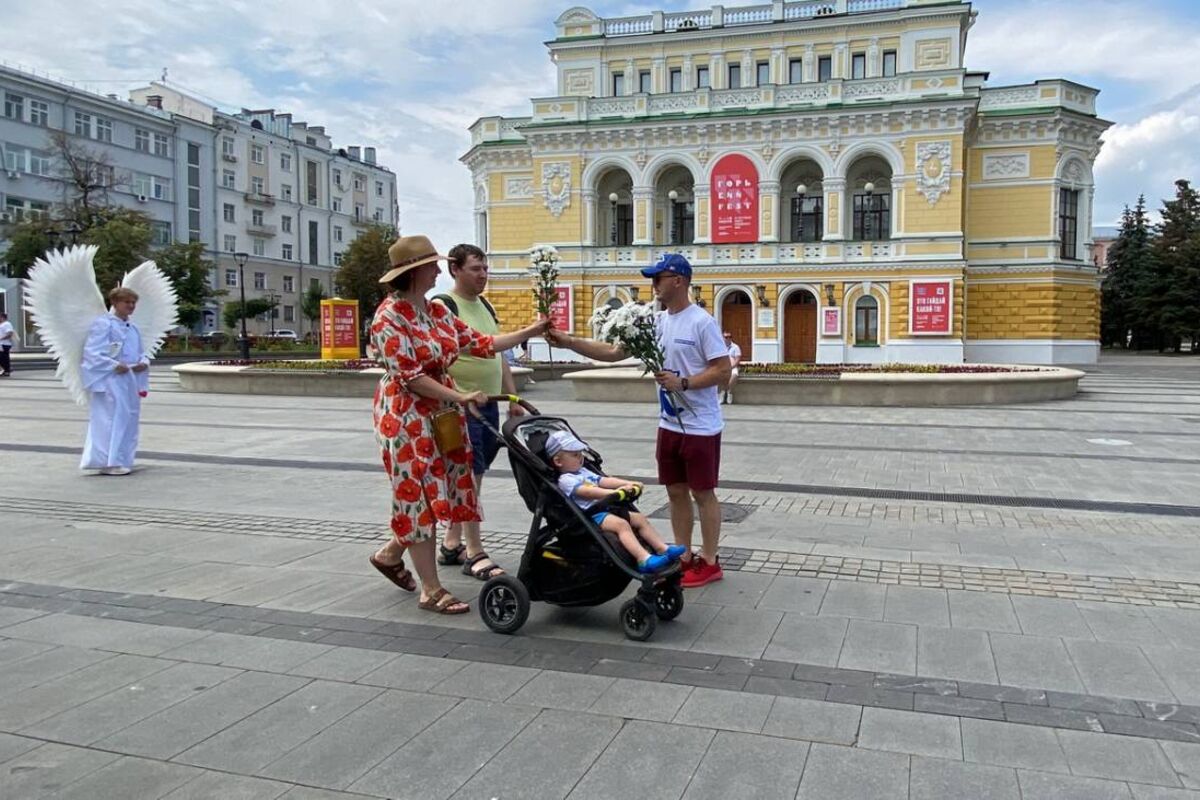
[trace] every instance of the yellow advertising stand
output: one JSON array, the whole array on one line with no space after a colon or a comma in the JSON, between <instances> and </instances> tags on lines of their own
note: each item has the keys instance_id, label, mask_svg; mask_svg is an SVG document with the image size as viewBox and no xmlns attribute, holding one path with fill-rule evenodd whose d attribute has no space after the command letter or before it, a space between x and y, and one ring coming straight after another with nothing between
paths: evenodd
<instances>
[{"instance_id":1,"label":"yellow advertising stand","mask_svg":"<svg viewBox=\"0 0 1200 800\"><path fill-rule=\"evenodd\" d=\"M357 301L333 298L320 300L320 329L321 359L328 360L355 359L360 357L359 338L360 327L359 316L359 305Z\"/></svg>"}]
</instances>

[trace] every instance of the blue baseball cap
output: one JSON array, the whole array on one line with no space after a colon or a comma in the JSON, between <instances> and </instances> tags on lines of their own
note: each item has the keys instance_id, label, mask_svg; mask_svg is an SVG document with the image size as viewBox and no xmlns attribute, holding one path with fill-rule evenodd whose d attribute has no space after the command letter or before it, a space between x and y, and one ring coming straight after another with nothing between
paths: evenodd
<instances>
[{"instance_id":1,"label":"blue baseball cap","mask_svg":"<svg viewBox=\"0 0 1200 800\"><path fill-rule=\"evenodd\" d=\"M676 253L668 253L663 255L655 265L641 270L641 274L647 278L652 278L661 273L668 272L688 278L692 277L692 267L688 261L683 255Z\"/></svg>"},{"instance_id":2,"label":"blue baseball cap","mask_svg":"<svg viewBox=\"0 0 1200 800\"><path fill-rule=\"evenodd\" d=\"M562 451L579 452L587 451L589 447L586 443L574 436L570 431L561 430L555 432L548 437L545 446L546 455L552 457Z\"/></svg>"}]
</instances>

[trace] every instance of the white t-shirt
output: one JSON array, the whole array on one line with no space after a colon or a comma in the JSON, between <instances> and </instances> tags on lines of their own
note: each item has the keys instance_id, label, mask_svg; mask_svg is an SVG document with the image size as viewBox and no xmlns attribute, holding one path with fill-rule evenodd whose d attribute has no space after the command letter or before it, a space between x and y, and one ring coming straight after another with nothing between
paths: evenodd
<instances>
[{"instance_id":1,"label":"white t-shirt","mask_svg":"<svg viewBox=\"0 0 1200 800\"><path fill-rule=\"evenodd\" d=\"M6 320L0 323L0 347L11 347L16 344L15 329L10 321Z\"/></svg>"},{"instance_id":2,"label":"white t-shirt","mask_svg":"<svg viewBox=\"0 0 1200 800\"><path fill-rule=\"evenodd\" d=\"M656 321L658 337L665 354L665 369L685 377L698 375L708 368L710 360L729 355L722 332L712 316L695 304L690 305L679 313L660 312ZM720 433L723 429L718 387L714 386L698 389L691 389L682 393L687 406L678 410L678 418L673 414L665 392L660 389L660 428L691 435L714 435Z\"/></svg>"},{"instance_id":3,"label":"white t-shirt","mask_svg":"<svg viewBox=\"0 0 1200 800\"><path fill-rule=\"evenodd\" d=\"M742 353L739 346L735 342L731 342L729 349L729 356L734 367L735 372L741 360Z\"/></svg>"},{"instance_id":4,"label":"white t-shirt","mask_svg":"<svg viewBox=\"0 0 1200 800\"><path fill-rule=\"evenodd\" d=\"M582 486L598 486L602 477L593 471L585 467L576 472L559 474L558 485L561 491L566 495L578 506L585 511L600 501L594 499L586 499L576 496L576 490Z\"/></svg>"}]
</instances>

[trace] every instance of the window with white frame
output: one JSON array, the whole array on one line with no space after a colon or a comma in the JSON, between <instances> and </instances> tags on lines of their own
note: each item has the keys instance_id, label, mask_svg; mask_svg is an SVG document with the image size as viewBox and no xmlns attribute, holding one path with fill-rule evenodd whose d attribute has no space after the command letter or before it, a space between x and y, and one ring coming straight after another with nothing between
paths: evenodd
<instances>
[{"instance_id":1,"label":"window with white frame","mask_svg":"<svg viewBox=\"0 0 1200 800\"><path fill-rule=\"evenodd\" d=\"M334 252L334 264L337 266L341 266L343 262L344 253L340 252Z\"/></svg>"},{"instance_id":2,"label":"window with white frame","mask_svg":"<svg viewBox=\"0 0 1200 800\"><path fill-rule=\"evenodd\" d=\"M342 212L342 205L341 198L335 197L332 200L332 210L335 212Z\"/></svg>"},{"instance_id":3,"label":"window with white frame","mask_svg":"<svg viewBox=\"0 0 1200 800\"><path fill-rule=\"evenodd\" d=\"M259 256L265 255L265 240L258 238L252 238L252 251L254 255Z\"/></svg>"},{"instance_id":4,"label":"window with white frame","mask_svg":"<svg viewBox=\"0 0 1200 800\"><path fill-rule=\"evenodd\" d=\"M223 221L231 223L236 222L236 209L234 204L226 203L223 206Z\"/></svg>"},{"instance_id":5,"label":"window with white frame","mask_svg":"<svg viewBox=\"0 0 1200 800\"><path fill-rule=\"evenodd\" d=\"M170 138L165 134L155 133L153 136L153 151L155 155L165 157L170 157Z\"/></svg>"},{"instance_id":6,"label":"window with white frame","mask_svg":"<svg viewBox=\"0 0 1200 800\"><path fill-rule=\"evenodd\" d=\"M47 177L51 176L51 158L48 152L23 147L11 144L3 145L4 158L3 167L9 171L30 174Z\"/></svg>"},{"instance_id":7,"label":"window with white frame","mask_svg":"<svg viewBox=\"0 0 1200 800\"><path fill-rule=\"evenodd\" d=\"M131 189L133 194L139 197L149 197L152 192L152 176L144 173L135 173L131 174Z\"/></svg>"},{"instance_id":8,"label":"window with white frame","mask_svg":"<svg viewBox=\"0 0 1200 800\"><path fill-rule=\"evenodd\" d=\"M222 184L223 188L231 189L231 190L236 188L236 173L232 170L226 169L222 171Z\"/></svg>"},{"instance_id":9,"label":"window with white frame","mask_svg":"<svg viewBox=\"0 0 1200 800\"><path fill-rule=\"evenodd\" d=\"M884 51L882 58L882 75L885 77L892 77L896 75L897 67L897 52L893 50L891 51Z\"/></svg>"},{"instance_id":10,"label":"window with white frame","mask_svg":"<svg viewBox=\"0 0 1200 800\"><path fill-rule=\"evenodd\" d=\"M365 218L365 206L357 202L354 207L354 213L353 217L355 221L363 221Z\"/></svg>"},{"instance_id":11,"label":"window with white frame","mask_svg":"<svg viewBox=\"0 0 1200 800\"><path fill-rule=\"evenodd\" d=\"M343 189L341 169L334 169L332 173L334 183L339 189Z\"/></svg>"},{"instance_id":12,"label":"window with white frame","mask_svg":"<svg viewBox=\"0 0 1200 800\"><path fill-rule=\"evenodd\" d=\"M152 176L152 191L151 196L159 200L170 201L173 199L172 190L172 183L171 179L157 176Z\"/></svg>"},{"instance_id":13,"label":"window with white frame","mask_svg":"<svg viewBox=\"0 0 1200 800\"><path fill-rule=\"evenodd\" d=\"M288 322L295 322L295 307L292 305L283 305L283 321Z\"/></svg>"},{"instance_id":14,"label":"window with white frame","mask_svg":"<svg viewBox=\"0 0 1200 800\"><path fill-rule=\"evenodd\" d=\"M289 172L291 171L292 165L291 155L287 153L281 153L280 158L280 167L282 171Z\"/></svg>"},{"instance_id":15,"label":"window with white frame","mask_svg":"<svg viewBox=\"0 0 1200 800\"><path fill-rule=\"evenodd\" d=\"M4 117L20 121L25 121L25 107L26 99L24 96L10 92L6 92L4 102Z\"/></svg>"},{"instance_id":16,"label":"window with white frame","mask_svg":"<svg viewBox=\"0 0 1200 800\"><path fill-rule=\"evenodd\" d=\"M253 276L254 285L254 289L259 290L266 290L266 275L262 272L255 272Z\"/></svg>"},{"instance_id":17,"label":"window with white frame","mask_svg":"<svg viewBox=\"0 0 1200 800\"><path fill-rule=\"evenodd\" d=\"M375 181L376 197L384 197L384 183L381 181Z\"/></svg>"},{"instance_id":18,"label":"window with white frame","mask_svg":"<svg viewBox=\"0 0 1200 800\"><path fill-rule=\"evenodd\" d=\"M225 269L225 286L230 287L238 287L238 271L235 269Z\"/></svg>"},{"instance_id":19,"label":"window with white frame","mask_svg":"<svg viewBox=\"0 0 1200 800\"><path fill-rule=\"evenodd\" d=\"M1060 257L1065 260L1078 260L1078 224L1080 191L1066 188L1061 188L1059 194L1059 221Z\"/></svg>"},{"instance_id":20,"label":"window with white frame","mask_svg":"<svg viewBox=\"0 0 1200 800\"><path fill-rule=\"evenodd\" d=\"M91 115L84 112L76 111L74 114L74 131L75 135L82 136L90 138L91 134L92 119Z\"/></svg>"},{"instance_id":21,"label":"window with white frame","mask_svg":"<svg viewBox=\"0 0 1200 800\"><path fill-rule=\"evenodd\" d=\"M237 250L236 236L227 234L224 237L224 249L228 252L236 252ZM232 284L227 283L227 285L235 285L236 287L236 282Z\"/></svg>"},{"instance_id":22,"label":"window with white frame","mask_svg":"<svg viewBox=\"0 0 1200 800\"><path fill-rule=\"evenodd\" d=\"M710 88L710 76L709 67L705 66L700 66L696 68L696 79L695 84L696 88Z\"/></svg>"},{"instance_id":23,"label":"window with white frame","mask_svg":"<svg viewBox=\"0 0 1200 800\"><path fill-rule=\"evenodd\" d=\"M5 199L4 210L9 216L12 221L17 222L44 218L49 212L49 203L30 200L9 195Z\"/></svg>"},{"instance_id":24,"label":"window with white frame","mask_svg":"<svg viewBox=\"0 0 1200 800\"><path fill-rule=\"evenodd\" d=\"M286 275L282 277L283 292L288 293L294 293L294 276Z\"/></svg>"},{"instance_id":25,"label":"window with white frame","mask_svg":"<svg viewBox=\"0 0 1200 800\"><path fill-rule=\"evenodd\" d=\"M135 131L135 150L142 152L150 152L150 131L138 128Z\"/></svg>"},{"instance_id":26,"label":"window with white frame","mask_svg":"<svg viewBox=\"0 0 1200 800\"><path fill-rule=\"evenodd\" d=\"M49 124L49 108L47 103L39 100L31 99L29 102L29 123L47 128Z\"/></svg>"},{"instance_id":27,"label":"window with white frame","mask_svg":"<svg viewBox=\"0 0 1200 800\"><path fill-rule=\"evenodd\" d=\"M162 246L170 245L172 241L171 226L171 222L165 221L155 220L151 222L152 241L153 245Z\"/></svg>"},{"instance_id":28,"label":"window with white frame","mask_svg":"<svg viewBox=\"0 0 1200 800\"><path fill-rule=\"evenodd\" d=\"M344 235L342 226L333 226L334 241L339 243L343 242Z\"/></svg>"},{"instance_id":29,"label":"window with white frame","mask_svg":"<svg viewBox=\"0 0 1200 800\"><path fill-rule=\"evenodd\" d=\"M264 225L264 212L260 209L252 209L252 217L251 224L257 227L260 227Z\"/></svg>"},{"instance_id":30,"label":"window with white frame","mask_svg":"<svg viewBox=\"0 0 1200 800\"><path fill-rule=\"evenodd\" d=\"M377 208L373 212L372 219L377 222L382 222L382 209Z\"/></svg>"},{"instance_id":31,"label":"window with white frame","mask_svg":"<svg viewBox=\"0 0 1200 800\"><path fill-rule=\"evenodd\" d=\"M854 316L855 320L855 345L877 345L879 334L879 303L873 296L864 295L855 302Z\"/></svg>"},{"instance_id":32,"label":"window with white frame","mask_svg":"<svg viewBox=\"0 0 1200 800\"><path fill-rule=\"evenodd\" d=\"M292 202L292 187L288 184L281 184L280 191L281 199L286 202Z\"/></svg>"},{"instance_id":33,"label":"window with white frame","mask_svg":"<svg viewBox=\"0 0 1200 800\"><path fill-rule=\"evenodd\" d=\"M766 61L756 62L756 85L761 86L769 85L770 81L770 63Z\"/></svg>"},{"instance_id":34,"label":"window with white frame","mask_svg":"<svg viewBox=\"0 0 1200 800\"><path fill-rule=\"evenodd\" d=\"M851 75L852 79L864 79L866 76L866 53L856 53L852 55L851 68Z\"/></svg>"},{"instance_id":35,"label":"window with white frame","mask_svg":"<svg viewBox=\"0 0 1200 800\"><path fill-rule=\"evenodd\" d=\"M788 82L792 84L797 84L803 82L803 63L802 59L790 59L788 67Z\"/></svg>"},{"instance_id":36,"label":"window with white frame","mask_svg":"<svg viewBox=\"0 0 1200 800\"><path fill-rule=\"evenodd\" d=\"M265 164L265 148L260 145L251 145L251 162L258 164Z\"/></svg>"},{"instance_id":37,"label":"window with white frame","mask_svg":"<svg viewBox=\"0 0 1200 800\"><path fill-rule=\"evenodd\" d=\"M222 137L222 156L233 156L234 154L235 142L233 138L229 137Z\"/></svg>"},{"instance_id":38,"label":"window with white frame","mask_svg":"<svg viewBox=\"0 0 1200 800\"><path fill-rule=\"evenodd\" d=\"M354 176L353 185L354 191L365 191L365 177L357 173Z\"/></svg>"},{"instance_id":39,"label":"window with white frame","mask_svg":"<svg viewBox=\"0 0 1200 800\"><path fill-rule=\"evenodd\" d=\"M281 246L281 258L289 261L293 259L293 245L289 243L283 243ZM288 279L285 277L285 286Z\"/></svg>"},{"instance_id":40,"label":"window with white frame","mask_svg":"<svg viewBox=\"0 0 1200 800\"><path fill-rule=\"evenodd\" d=\"M282 233L292 233L292 217L284 214L280 219L280 225Z\"/></svg>"},{"instance_id":41,"label":"window with white frame","mask_svg":"<svg viewBox=\"0 0 1200 800\"><path fill-rule=\"evenodd\" d=\"M98 116L95 120L94 134L95 140L111 143L113 135L113 124L112 120Z\"/></svg>"},{"instance_id":42,"label":"window with white frame","mask_svg":"<svg viewBox=\"0 0 1200 800\"><path fill-rule=\"evenodd\" d=\"M264 194L264 181L262 177L254 176L251 179L251 193L258 195Z\"/></svg>"},{"instance_id":43,"label":"window with white frame","mask_svg":"<svg viewBox=\"0 0 1200 800\"><path fill-rule=\"evenodd\" d=\"M52 177L52 157L49 152L33 149L28 150L28 158L27 171L31 174L46 177Z\"/></svg>"}]
</instances>

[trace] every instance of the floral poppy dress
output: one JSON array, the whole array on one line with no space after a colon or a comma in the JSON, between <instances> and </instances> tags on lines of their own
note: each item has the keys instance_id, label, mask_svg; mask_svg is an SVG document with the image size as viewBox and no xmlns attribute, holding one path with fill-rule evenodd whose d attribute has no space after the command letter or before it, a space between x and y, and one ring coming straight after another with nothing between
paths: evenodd
<instances>
[{"instance_id":1,"label":"floral poppy dress","mask_svg":"<svg viewBox=\"0 0 1200 800\"><path fill-rule=\"evenodd\" d=\"M464 416L458 415L465 447L445 456L438 451L434 438L431 415L438 411L459 406L420 396L408 389L408 383L424 374L449 388L456 388L447 370L463 351L480 358L493 358L493 338L469 327L439 303L425 302L418 306L390 294L377 308L371 328L371 339L386 368L374 396L374 425L392 490L391 530L403 546L432 539L436 523L468 522L481 520L471 471L472 457Z\"/></svg>"}]
</instances>

